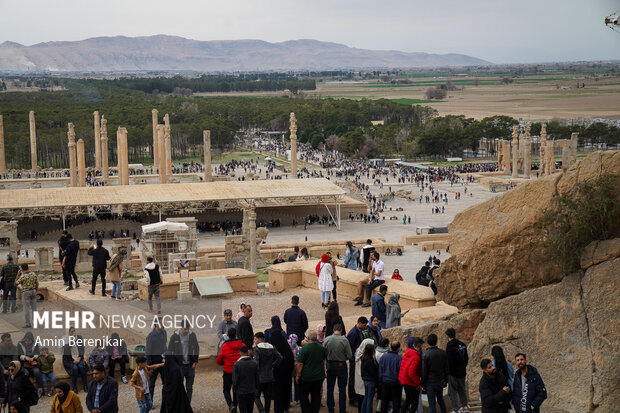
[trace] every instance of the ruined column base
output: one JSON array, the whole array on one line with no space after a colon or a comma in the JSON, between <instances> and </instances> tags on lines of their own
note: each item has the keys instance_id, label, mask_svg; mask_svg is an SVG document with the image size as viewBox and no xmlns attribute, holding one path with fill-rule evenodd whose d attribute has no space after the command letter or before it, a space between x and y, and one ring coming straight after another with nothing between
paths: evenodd
<instances>
[{"instance_id":1,"label":"ruined column base","mask_svg":"<svg viewBox=\"0 0 620 413\"><path fill-rule=\"evenodd\" d=\"M192 299L192 292L190 291L178 291L177 294L177 300L182 302L191 301Z\"/></svg>"}]
</instances>

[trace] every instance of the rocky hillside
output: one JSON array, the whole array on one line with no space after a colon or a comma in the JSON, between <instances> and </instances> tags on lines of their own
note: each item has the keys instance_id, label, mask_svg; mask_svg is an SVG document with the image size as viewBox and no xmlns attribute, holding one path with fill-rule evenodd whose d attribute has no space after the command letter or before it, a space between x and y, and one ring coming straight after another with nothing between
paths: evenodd
<instances>
[{"instance_id":1,"label":"rocky hillside","mask_svg":"<svg viewBox=\"0 0 620 413\"><path fill-rule=\"evenodd\" d=\"M295 40L278 43L271 43L259 40L199 41L175 36L159 35L133 38L124 36L92 38L80 41L64 42L49 42L26 46L8 41L0 44L0 70L41 71L249 71L362 68L391 68L480 65L490 63L481 59L461 54L436 54L358 49L335 43L312 40Z\"/></svg>"}]
</instances>

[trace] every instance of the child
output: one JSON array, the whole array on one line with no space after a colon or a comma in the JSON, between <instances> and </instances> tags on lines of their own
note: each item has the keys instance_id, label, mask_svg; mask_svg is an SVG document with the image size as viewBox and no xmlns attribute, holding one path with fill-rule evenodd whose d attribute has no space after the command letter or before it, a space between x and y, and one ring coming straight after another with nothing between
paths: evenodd
<instances>
[{"instance_id":1,"label":"child","mask_svg":"<svg viewBox=\"0 0 620 413\"><path fill-rule=\"evenodd\" d=\"M148 413L152 407L152 396L149 389L149 372L164 365L163 363L151 366L147 366L145 357L139 357L136 359L137 367L135 371L134 371L130 381L131 385L135 388L135 395L139 408L139 413Z\"/></svg>"},{"instance_id":2,"label":"child","mask_svg":"<svg viewBox=\"0 0 620 413\"><path fill-rule=\"evenodd\" d=\"M38 356L37 361L42 374L42 388L44 392L47 387L47 379L49 379L51 386L49 391L47 391L47 397L53 397L56 379L53 372L55 358L54 354L50 354L48 347L42 347L41 350L41 354Z\"/></svg>"},{"instance_id":3,"label":"child","mask_svg":"<svg viewBox=\"0 0 620 413\"><path fill-rule=\"evenodd\" d=\"M109 363L109 355L103 346L103 342L101 340L97 340L96 347L92 352L89 358L89 363L91 370L97 365L99 364L103 365L107 370Z\"/></svg>"}]
</instances>

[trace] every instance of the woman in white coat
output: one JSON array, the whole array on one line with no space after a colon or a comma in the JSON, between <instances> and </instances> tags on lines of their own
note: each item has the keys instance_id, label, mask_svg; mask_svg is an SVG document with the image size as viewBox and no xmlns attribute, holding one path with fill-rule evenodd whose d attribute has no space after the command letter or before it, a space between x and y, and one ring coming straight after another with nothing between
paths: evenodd
<instances>
[{"instance_id":1,"label":"woman in white coat","mask_svg":"<svg viewBox=\"0 0 620 413\"><path fill-rule=\"evenodd\" d=\"M327 308L329 302L330 294L333 289L333 285L332 274L333 270L332 266L329 262L329 258L327 254L323 254L321 260L318 264L316 268L316 273L318 277L318 287L321 292L321 296L322 308Z\"/></svg>"}]
</instances>

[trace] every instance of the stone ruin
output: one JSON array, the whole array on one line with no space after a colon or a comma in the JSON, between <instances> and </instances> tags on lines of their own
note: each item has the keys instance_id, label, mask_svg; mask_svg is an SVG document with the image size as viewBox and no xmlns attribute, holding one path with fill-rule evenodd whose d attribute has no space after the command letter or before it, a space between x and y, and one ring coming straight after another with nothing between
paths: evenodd
<instances>
[{"instance_id":1,"label":"stone ruin","mask_svg":"<svg viewBox=\"0 0 620 413\"><path fill-rule=\"evenodd\" d=\"M18 239L17 233L18 221L0 221L0 242L3 243L8 242L8 251L13 257L16 263L19 257L19 253L21 246Z\"/></svg>"},{"instance_id":2,"label":"stone ruin","mask_svg":"<svg viewBox=\"0 0 620 413\"><path fill-rule=\"evenodd\" d=\"M151 255L164 272L176 273L179 267L180 262L187 262L190 270L200 270L197 249L197 229L196 225L197 221L195 217L180 217L178 218L167 218L165 222L178 223L182 223L187 225L188 229L184 231L170 231L164 230L155 232L143 233L140 244L142 266L146 265L146 258Z\"/></svg>"},{"instance_id":3,"label":"stone ruin","mask_svg":"<svg viewBox=\"0 0 620 413\"><path fill-rule=\"evenodd\" d=\"M256 229L256 213L254 209L244 209L243 214L243 219L242 234L235 236L227 236L225 242L225 259L227 268L242 268L252 271L256 271L256 260L261 257L260 252L260 245L267 237L269 230L263 227Z\"/></svg>"}]
</instances>

